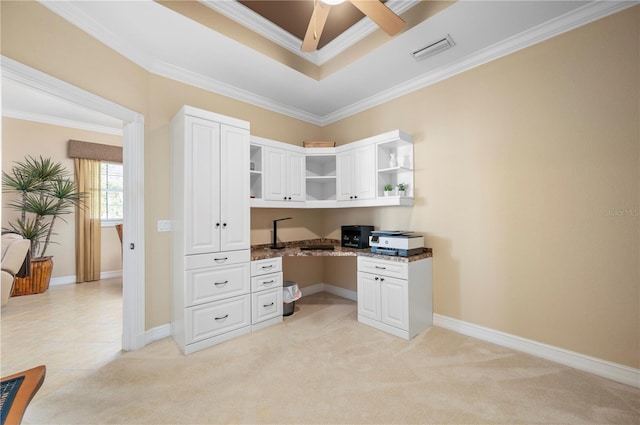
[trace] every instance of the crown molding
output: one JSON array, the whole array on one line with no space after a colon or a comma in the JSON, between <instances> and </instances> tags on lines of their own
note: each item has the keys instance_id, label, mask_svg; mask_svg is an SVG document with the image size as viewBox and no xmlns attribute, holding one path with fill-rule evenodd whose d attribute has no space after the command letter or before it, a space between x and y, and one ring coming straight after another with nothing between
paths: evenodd
<instances>
[{"instance_id":1,"label":"crown molding","mask_svg":"<svg viewBox=\"0 0 640 425\"><path fill-rule=\"evenodd\" d=\"M465 57L457 61L386 90L322 117L321 122L322 126L335 122L395 99L499 58L536 44L594 21L634 6L640 3L640 0L635 0L627 2L619 2L599 1L590 3L566 14L539 25Z\"/></svg>"},{"instance_id":2,"label":"crown molding","mask_svg":"<svg viewBox=\"0 0 640 425\"><path fill-rule=\"evenodd\" d=\"M154 59L142 51L132 47L131 43L109 30L75 6L73 1L64 1L38 0L40 4L46 7L53 12L98 40L109 47L131 60L146 70L149 71L153 63Z\"/></svg>"},{"instance_id":3,"label":"crown molding","mask_svg":"<svg viewBox=\"0 0 640 425\"><path fill-rule=\"evenodd\" d=\"M115 128L93 124L51 116L22 111L19 111L3 108L2 113L3 117L37 122L47 124L90 131L100 133L122 136L123 132L122 128Z\"/></svg>"},{"instance_id":4,"label":"crown molding","mask_svg":"<svg viewBox=\"0 0 640 425\"><path fill-rule=\"evenodd\" d=\"M70 2L43 2L44 5L53 11L150 72L229 97L320 126L327 125L428 86L478 66L610 15L639 4L640 0L630 1L594 1L564 15L481 50L448 65L403 83L323 116L315 115L239 88L170 64L155 61L142 52L132 48L129 43L104 28L81 12ZM234 1L222 1L221 3L237 3ZM405 3L401 0L389 0L399 3Z\"/></svg>"},{"instance_id":5,"label":"crown molding","mask_svg":"<svg viewBox=\"0 0 640 425\"><path fill-rule=\"evenodd\" d=\"M14 60L5 56L0 56L0 69L2 73L2 79L7 79L30 88L39 92L47 94L54 97L59 98L121 120L125 122L137 122L140 118L140 114L94 94L65 82Z\"/></svg>"},{"instance_id":6,"label":"crown molding","mask_svg":"<svg viewBox=\"0 0 640 425\"><path fill-rule=\"evenodd\" d=\"M291 34L267 19L235 0L201 0L202 4L222 14L268 39L304 59L319 67L379 28L371 19L362 19L322 48L313 52L301 52L301 40ZM421 0L389 0L384 4L398 16L417 4Z\"/></svg>"},{"instance_id":7,"label":"crown molding","mask_svg":"<svg viewBox=\"0 0 640 425\"><path fill-rule=\"evenodd\" d=\"M321 125L322 117L272 100L266 97L239 88L168 63L157 61L151 70L154 74L185 83L212 92L269 110L314 124Z\"/></svg>"}]
</instances>

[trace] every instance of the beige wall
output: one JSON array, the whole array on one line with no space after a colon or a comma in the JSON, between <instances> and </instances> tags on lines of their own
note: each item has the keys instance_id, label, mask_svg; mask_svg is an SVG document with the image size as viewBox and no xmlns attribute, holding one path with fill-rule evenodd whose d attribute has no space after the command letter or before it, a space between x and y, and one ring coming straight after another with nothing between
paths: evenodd
<instances>
[{"instance_id":1,"label":"beige wall","mask_svg":"<svg viewBox=\"0 0 640 425\"><path fill-rule=\"evenodd\" d=\"M639 285L639 167L640 7L636 7L495 61L325 128L329 138L352 140L398 127L415 136L416 204L415 208L388 208L371 211L332 211L326 221L327 231L336 235L340 224L373 224L380 228L409 228L424 234L426 245L434 248L434 300L436 313L634 367L640 366Z\"/></svg>"},{"instance_id":2,"label":"beige wall","mask_svg":"<svg viewBox=\"0 0 640 425\"><path fill-rule=\"evenodd\" d=\"M2 169L7 170L11 168L15 161L23 161L27 155L48 157L63 164L73 178L74 164L73 159L67 157L67 144L69 139L80 140L112 145L122 146L122 138L118 136L18 119L2 117ZM76 272L75 267L75 214L69 214L62 220L58 220L54 228L55 235L52 240L57 243L49 245L46 254L54 257L54 265L52 277L60 277L75 276ZM102 234L101 272L122 270L121 250L119 240L113 227L104 227ZM8 222L18 217L19 213L7 207L7 202L14 197L8 194L3 194L2 211L2 227L6 228Z\"/></svg>"},{"instance_id":3,"label":"beige wall","mask_svg":"<svg viewBox=\"0 0 640 425\"><path fill-rule=\"evenodd\" d=\"M291 215L297 219L282 226L281 239L314 236L338 236L340 224L373 224L377 226L411 228L425 235L427 245L434 248L434 299L437 313L637 368L640 364L639 269L639 225L637 215L616 216L616 210L638 210L640 165L639 141L639 49L640 7L625 11L323 128L151 75L33 2L2 2L2 50L3 54L145 115L146 318L146 329L168 323L170 317L169 234L155 232L156 220L169 218L169 191L155 188L169 187L169 119L183 103L251 121L253 134L297 144L306 139L324 137L344 143L398 127L414 135L416 162L416 207L314 211L252 210L252 243L267 243L271 219ZM340 278L353 274L353 262L324 259L320 268L315 261L308 284L315 283L320 276L328 282L348 287Z\"/></svg>"}]
</instances>

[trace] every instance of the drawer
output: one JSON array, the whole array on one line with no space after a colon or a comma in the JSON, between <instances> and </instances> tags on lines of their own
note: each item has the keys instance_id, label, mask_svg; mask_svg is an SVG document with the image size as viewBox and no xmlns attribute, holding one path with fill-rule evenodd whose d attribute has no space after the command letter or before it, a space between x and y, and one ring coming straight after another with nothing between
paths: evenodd
<instances>
[{"instance_id":1,"label":"drawer","mask_svg":"<svg viewBox=\"0 0 640 425\"><path fill-rule=\"evenodd\" d=\"M186 256L185 263L185 268L188 270L207 267L213 267L246 262L250 262L250 250L242 250L240 251L230 251L215 253L192 255Z\"/></svg>"},{"instance_id":2,"label":"drawer","mask_svg":"<svg viewBox=\"0 0 640 425\"><path fill-rule=\"evenodd\" d=\"M251 305L250 294L229 299L188 308L186 310L186 327L185 344L193 343L244 327L251 325Z\"/></svg>"},{"instance_id":3,"label":"drawer","mask_svg":"<svg viewBox=\"0 0 640 425\"><path fill-rule=\"evenodd\" d=\"M252 324L254 324L282 315L283 311L283 292L281 288L274 288L276 289L267 290L252 294Z\"/></svg>"},{"instance_id":4,"label":"drawer","mask_svg":"<svg viewBox=\"0 0 640 425\"><path fill-rule=\"evenodd\" d=\"M251 261L251 276L257 276L263 274L269 273L280 272L282 271L282 261L281 257L276 257L278 258L273 258L261 260Z\"/></svg>"},{"instance_id":5,"label":"drawer","mask_svg":"<svg viewBox=\"0 0 640 425\"><path fill-rule=\"evenodd\" d=\"M251 279L251 291L254 292L275 288L281 288L283 285L283 272L277 273L271 273L271 274L253 277Z\"/></svg>"},{"instance_id":6,"label":"drawer","mask_svg":"<svg viewBox=\"0 0 640 425\"><path fill-rule=\"evenodd\" d=\"M246 294L250 293L250 267L249 263L195 269L186 271L186 284L185 305L190 306Z\"/></svg>"},{"instance_id":7,"label":"drawer","mask_svg":"<svg viewBox=\"0 0 640 425\"><path fill-rule=\"evenodd\" d=\"M408 263L404 263L392 261L388 261L366 257L358 257L358 271L403 279L408 279Z\"/></svg>"}]
</instances>

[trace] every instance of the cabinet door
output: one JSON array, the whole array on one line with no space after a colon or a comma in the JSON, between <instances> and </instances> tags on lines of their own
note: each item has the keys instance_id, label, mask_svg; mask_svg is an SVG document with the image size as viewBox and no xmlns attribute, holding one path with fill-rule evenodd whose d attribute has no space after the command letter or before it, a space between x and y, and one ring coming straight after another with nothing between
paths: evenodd
<instances>
[{"instance_id":1,"label":"cabinet door","mask_svg":"<svg viewBox=\"0 0 640 425\"><path fill-rule=\"evenodd\" d=\"M185 188L184 232L185 251L187 255L220 251L220 169L218 165L220 161L219 155L220 149L220 124L199 118L187 116L185 120Z\"/></svg>"},{"instance_id":2,"label":"cabinet door","mask_svg":"<svg viewBox=\"0 0 640 425\"><path fill-rule=\"evenodd\" d=\"M353 159L353 152L351 149L350 151L342 152L336 155L336 185L337 187L336 200L349 200L352 196L352 189Z\"/></svg>"},{"instance_id":3,"label":"cabinet door","mask_svg":"<svg viewBox=\"0 0 640 425\"><path fill-rule=\"evenodd\" d=\"M306 158L304 154L293 152L287 152L287 167L288 171L287 175L288 185L288 189L287 194L288 200L295 201L304 201L306 197Z\"/></svg>"},{"instance_id":4,"label":"cabinet door","mask_svg":"<svg viewBox=\"0 0 640 425\"><path fill-rule=\"evenodd\" d=\"M249 159L249 130L223 125L221 127L220 170L221 174L220 201L221 231L220 230L221 250L228 251L247 249L250 247L250 204L249 183L250 175L247 166Z\"/></svg>"},{"instance_id":5,"label":"cabinet door","mask_svg":"<svg viewBox=\"0 0 640 425\"><path fill-rule=\"evenodd\" d=\"M380 298L381 296L379 278L376 281L376 276L366 273L358 273L357 286L357 299L358 314L378 321L381 319L380 304Z\"/></svg>"},{"instance_id":6,"label":"cabinet door","mask_svg":"<svg viewBox=\"0 0 640 425\"><path fill-rule=\"evenodd\" d=\"M264 199L280 201L286 200L287 194L287 156L285 150L266 146L264 154L265 161L263 179L264 177Z\"/></svg>"},{"instance_id":7,"label":"cabinet door","mask_svg":"<svg viewBox=\"0 0 640 425\"><path fill-rule=\"evenodd\" d=\"M376 192L376 175L375 152L375 145L370 145L356 150L354 157L354 169L352 186L353 186L352 192L357 199L371 199L375 198Z\"/></svg>"},{"instance_id":8,"label":"cabinet door","mask_svg":"<svg viewBox=\"0 0 640 425\"><path fill-rule=\"evenodd\" d=\"M381 277L380 292L381 290L381 321L387 324L404 330L408 330L408 322L409 318L408 305L408 281L386 277Z\"/></svg>"}]
</instances>

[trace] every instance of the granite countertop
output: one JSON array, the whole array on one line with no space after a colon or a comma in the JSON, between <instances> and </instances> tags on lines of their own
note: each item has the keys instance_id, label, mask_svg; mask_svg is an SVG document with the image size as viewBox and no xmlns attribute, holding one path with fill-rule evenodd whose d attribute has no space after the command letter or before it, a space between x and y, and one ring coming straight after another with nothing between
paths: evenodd
<instances>
[{"instance_id":1,"label":"granite countertop","mask_svg":"<svg viewBox=\"0 0 640 425\"><path fill-rule=\"evenodd\" d=\"M290 256L364 256L405 263L432 257L432 252L431 248L424 248L423 253L407 257L391 256L371 253L370 248L361 249L342 247L339 240L321 238L323 239L314 239L288 242L280 243L279 246L284 246L284 249L270 249L271 244L251 245L251 260L260 260L279 257ZM334 250L302 250L301 247L309 245L333 245Z\"/></svg>"}]
</instances>

